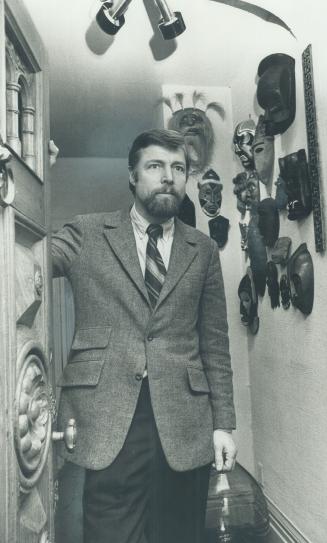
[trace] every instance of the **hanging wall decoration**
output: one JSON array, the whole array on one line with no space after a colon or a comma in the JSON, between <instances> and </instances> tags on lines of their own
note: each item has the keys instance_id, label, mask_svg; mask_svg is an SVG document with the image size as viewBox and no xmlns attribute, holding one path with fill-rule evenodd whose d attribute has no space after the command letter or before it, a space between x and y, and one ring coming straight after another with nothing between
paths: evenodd
<instances>
[{"instance_id":1,"label":"hanging wall decoration","mask_svg":"<svg viewBox=\"0 0 327 543\"><path fill-rule=\"evenodd\" d=\"M312 312L314 297L314 274L313 263L311 255L307 248L306 243L302 243L289 259L287 269L291 292L291 300L293 305L306 315L308 315Z\"/></svg>"},{"instance_id":2,"label":"hanging wall decoration","mask_svg":"<svg viewBox=\"0 0 327 543\"><path fill-rule=\"evenodd\" d=\"M283 134L293 122L295 117L296 109L295 74L295 60L291 56L281 53L276 53L268 56L261 61L258 68L258 72L257 99L259 104L265 111L264 119L265 127L265 132L267 136L273 136L279 134Z\"/></svg>"},{"instance_id":3,"label":"hanging wall decoration","mask_svg":"<svg viewBox=\"0 0 327 543\"><path fill-rule=\"evenodd\" d=\"M269 247L273 247L277 240L279 235L280 222L278 209L275 200L272 198L266 198L259 202L257 211L258 215L258 227L263 239L266 246Z\"/></svg>"},{"instance_id":4,"label":"hanging wall decoration","mask_svg":"<svg viewBox=\"0 0 327 543\"><path fill-rule=\"evenodd\" d=\"M241 236L241 247L243 251L248 251L248 243L247 239L249 226L252 212L256 212L256 207L260 199L259 180L257 173L255 170L252 146L255 134L255 122L250 118L237 124L234 131L233 142L235 155L240 159L245 171L237 174L233 181L234 187L233 191L237 198L237 208L241 214L241 218L239 225Z\"/></svg>"},{"instance_id":5,"label":"hanging wall decoration","mask_svg":"<svg viewBox=\"0 0 327 543\"><path fill-rule=\"evenodd\" d=\"M204 94L194 90L192 97L192 106L185 106L189 98L182 92L176 92L174 96L162 98L160 101L168 106L172 113L172 115L168 121L168 128L174 130L181 132L184 136L190 159L191 166L190 173L193 174L201 172L209 165L212 157L214 142L214 134L211 122L207 115L208 110L214 110L223 120L225 115L224 108L217 102L212 102L208 103Z\"/></svg>"},{"instance_id":6,"label":"hanging wall decoration","mask_svg":"<svg viewBox=\"0 0 327 543\"><path fill-rule=\"evenodd\" d=\"M222 200L222 192L223 186L217 173L212 169L208 169L198 183L199 195L199 200L202 210L211 219L208 221L210 237L215 240L219 248L223 248L227 241L228 237L229 223L228 219L220 215L220 211Z\"/></svg>"},{"instance_id":7,"label":"hanging wall decoration","mask_svg":"<svg viewBox=\"0 0 327 543\"><path fill-rule=\"evenodd\" d=\"M287 263L288 258L291 244L291 240L288 236L284 236L279 238L278 239L273 248L271 253L271 257L272 261L276 264L280 264L281 266L285 266Z\"/></svg>"},{"instance_id":8,"label":"hanging wall decoration","mask_svg":"<svg viewBox=\"0 0 327 543\"><path fill-rule=\"evenodd\" d=\"M268 293L270 298L271 304L271 308L274 309L280 306L280 302L279 298L280 292L278 278L278 272L277 267L274 262L270 261L267 264L267 278L266 280L268 289Z\"/></svg>"},{"instance_id":9,"label":"hanging wall decoration","mask_svg":"<svg viewBox=\"0 0 327 543\"><path fill-rule=\"evenodd\" d=\"M256 128L255 135L252 147L255 167L260 181L267 186L271 183L273 174L275 153L274 144L274 136L266 134L266 126L263 115L260 115L258 121Z\"/></svg>"},{"instance_id":10,"label":"hanging wall decoration","mask_svg":"<svg viewBox=\"0 0 327 543\"><path fill-rule=\"evenodd\" d=\"M285 183L285 188L288 199L287 210L288 208L288 220L300 220L308 216L312 209L312 201L311 186L307 161L306 157L306 153L304 149L300 149L299 151L289 154L283 158L279 158L280 176Z\"/></svg>"},{"instance_id":11,"label":"hanging wall decoration","mask_svg":"<svg viewBox=\"0 0 327 543\"><path fill-rule=\"evenodd\" d=\"M248 327L252 334L257 334L259 327L258 306L258 302L255 285L253 278L252 271L248 266L246 275L241 279L238 289L238 294L240 301L240 310L241 320L242 324Z\"/></svg>"},{"instance_id":12,"label":"hanging wall decoration","mask_svg":"<svg viewBox=\"0 0 327 543\"><path fill-rule=\"evenodd\" d=\"M320 157L315 100L313 71L312 58L312 47L310 43L304 51L302 55L303 74L306 118L306 122L308 149L308 158L312 192L313 220L314 224L315 242L316 252L323 252L325 248L324 219L323 210L321 203L321 184Z\"/></svg>"}]
</instances>

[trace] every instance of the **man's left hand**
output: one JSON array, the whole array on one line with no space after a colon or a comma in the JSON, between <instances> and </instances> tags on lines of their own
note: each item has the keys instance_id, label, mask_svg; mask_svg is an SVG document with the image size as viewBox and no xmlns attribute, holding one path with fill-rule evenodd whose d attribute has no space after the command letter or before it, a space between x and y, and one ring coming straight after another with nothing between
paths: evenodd
<instances>
[{"instance_id":1,"label":"man's left hand","mask_svg":"<svg viewBox=\"0 0 327 543\"><path fill-rule=\"evenodd\" d=\"M223 473L229 471L231 471L234 467L236 459L237 449L233 440L231 433L223 430L214 430L213 436L213 440L215 453L215 466L217 471Z\"/></svg>"}]
</instances>

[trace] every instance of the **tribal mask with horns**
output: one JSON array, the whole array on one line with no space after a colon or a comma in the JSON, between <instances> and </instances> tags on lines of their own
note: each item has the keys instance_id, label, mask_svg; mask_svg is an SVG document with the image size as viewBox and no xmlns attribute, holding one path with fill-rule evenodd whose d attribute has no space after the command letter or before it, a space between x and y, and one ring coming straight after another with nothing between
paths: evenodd
<instances>
[{"instance_id":1,"label":"tribal mask with horns","mask_svg":"<svg viewBox=\"0 0 327 543\"><path fill-rule=\"evenodd\" d=\"M224 116L224 109L218 102L212 102L207 105L205 110L197 107L199 101L204 102L204 94L194 91L192 98L193 106L184 108L184 94L180 93L176 93L174 97L180 108L174 111L171 99L163 98L163 102L170 108L173 114L168 123L168 128L174 130L181 132L184 136L186 145L189 153L192 173L202 172L209 164L212 155L214 140L214 135L211 122L206 113L211 109L218 113L223 120Z\"/></svg>"}]
</instances>

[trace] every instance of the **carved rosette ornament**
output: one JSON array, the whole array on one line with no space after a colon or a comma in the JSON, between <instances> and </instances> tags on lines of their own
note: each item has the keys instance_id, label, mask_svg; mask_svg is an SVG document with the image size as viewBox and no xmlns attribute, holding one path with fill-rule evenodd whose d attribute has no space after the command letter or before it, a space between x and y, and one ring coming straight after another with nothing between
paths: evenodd
<instances>
[{"instance_id":1,"label":"carved rosette ornament","mask_svg":"<svg viewBox=\"0 0 327 543\"><path fill-rule=\"evenodd\" d=\"M20 480L22 492L28 492L36 484L44 468L47 458L51 435L51 419L49 391L45 357L41 347L32 341L25 345L19 356L19 365L20 369L17 382L16 397L15 446L20 472Z\"/></svg>"}]
</instances>

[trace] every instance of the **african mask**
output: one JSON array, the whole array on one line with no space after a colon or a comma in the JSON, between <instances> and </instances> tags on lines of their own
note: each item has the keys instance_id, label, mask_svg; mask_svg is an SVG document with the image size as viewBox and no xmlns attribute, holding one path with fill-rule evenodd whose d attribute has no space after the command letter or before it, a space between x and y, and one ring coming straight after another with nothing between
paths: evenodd
<instances>
[{"instance_id":1,"label":"african mask","mask_svg":"<svg viewBox=\"0 0 327 543\"><path fill-rule=\"evenodd\" d=\"M287 206L288 210L288 220L298 220L306 217L312 211L312 205L311 186L305 149L302 149L297 152L292 153L283 158L279 158L280 175L285 183L285 188L288 198L288 202Z\"/></svg>"},{"instance_id":2,"label":"african mask","mask_svg":"<svg viewBox=\"0 0 327 543\"><path fill-rule=\"evenodd\" d=\"M254 283L255 283L256 291L260 296L264 296L266 285L266 276L267 254L266 247L258 226L258 216L252 216L248 228L247 236L248 252L250 260Z\"/></svg>"},{"instance_id":3,"label":"african mask","mask_svg":"<svg viewBox=\"0 0 327 543\"><path fill-rule=\"evenodd\" d=\"M286 190L286 184L285 182L280 175L279 175L276 182L275 181L276 191L275 199L277 207L279 210L283 210L287 208L288 198Z\"/></svg>"},{"instance_id":4,"label":"african mask","mask_svg":"<svg viewBox=\"0 0 327 543\"><path fill-rule=\"evenodd\" d=\"M185 97L183 93L176 93L172 98L163 98L161 101L165 103L171 110L174 113L168 122L168 128L181 132L184 136L190 159L191 169L191 173L195 173L202 172L209 163L212 155L214 140L213 128L210 120L207 115L208 110L214 110L223 120L225 112L222 106L216 102L211 102L203 109L198 106L199 102L206 103L205 97L201 92L194 91L192 97L193 107L184 107ZM176 103L179 108L176 110Z\"/></svg>"},{"instance_id":5,"label":"african mask","mask_svg":"<svg viewBox=\"0 0 327 543\"><path fill-rule=\"evenodd\" d=\"M266 135L265 126L263 116L260 116L258 122L253 143L253 152L255 168L258 174L260 181L266 185L270 183L272 177L274 165L274 159L275 155L274 148L274 137Z\"/></svg>"},{"instance_id":6,"label":"african mask","mask_svg":"<svg viewBox=\"0 0 327 543\"><path fill-rule=\"evenodd\" d=\"M234 151L240 160L245 170L254 169L254 164L252 146L254 138L255 132L255 124L252 119L248 119L241 122L236 126L234 133L233 141L234 147Z\"/></svg>"},{"instance_id":7,"label":"african mask","mask_svg":"<svg viewBox=\"0 0 327 543\"><path fill-rule=\"evenodd\" d=\"M222 216L218 216L208 221L210 237L215 240L219 249L223 248L226 243L228 239L229 221L228 219Z\"/></svg>"},{"instance_id":8,"label":"african mask","mask_svg":"<svg viewBox=\"0 0 327 543\"><path fill-rule=\"evenodd\" d=\"M215 217L219 214L221 206L222 198L222 194L221 194L223 186L218 175L214 170L210 169L203 175L202 179L198 182L199 194L199 199L202 210L207 216L211 217Z\"/></svg>"},{"instance_id":9,"label":"african mask","mask_svg":"<svg viewBox=\"0 0 327 543\"><path fill-rule=\"evenodd\" d=\"M278 271L276 266L274 262L270 261L267 264L267 269L266 274L267 278L266 281L268 289L268 293L271 301L271 308L274 309L280 306L279 295L280 293L279 288L278 275Z\"/></svg>"},{"instance_id":10,"label":"african mask","mask_svg":"<svg viewBox=\"0 0 327 543\"><path fill-rule=\"evenodd\" d=\"M311 313L314 299L314 276L313 263L311 255L307 248L306 243L302 243L288 261L288 276L291 292L291 300L294 306L307 315Z\"/></svg>"},{"instance_id":11,"label":"african mask","mask_svg":"<svg viewBox=\"0 0 327 543\"><path fill-rule=\"evenodd\" d=\"M238 201L238 209L243 213L247 209L251 209L255 203L258 203L260 198L259 179L256 171L252 170L254 171L242 172L236 176L233 180L234 186L234 193L237 197Z\"/></svg>"},{"instance_id":12,"label":"african mask","mask_svg":"<svg viewBox=\"0 0 327 543\"><path fill-rule=\"evenodd\" d=\"M264 241L265 245L269 247L273 247L277 240L279 235L280 222L279 218L279 214L275 200L271 198L266 198L260 202L257 209L258 213L258 227Z\"/></svg>"},{"instance_id":13,"label":"african mask","mask_svg":"<svg viewBox=\"0 0 327 543\"><path fill-rule=\"evenodd\" d=\"M256 334L259 328L259 320L257 312L258 303L256 291L253 279L252 272L251 268L248 268L246 274L240 282L238 289L238 294L240 301L240 310L241 320L242 324L249 327L250 331L254 334Z\"/></svg>"},{"instance_id":14,"label":"african mask","mask_svg":"<svg viewBox=\"0 0 327 543\"><path fill-rule=\"evenodd\" d=\"M280 237L276 242L272 251L271 254L272 261L276 264L280 264L283 266L285 266L287 262L289 254L291 244L291 240L289 237L283 236L285 237Z\"/></svg>"},{"instance_id":15,"label":"african mask","mask_svg":"<svg viewBox=\"0 0 327 543\"><path fill-rule=\"evenodd\" d=\"M184 136L186 145L190 159L191 168L195 173L203 170L210 160L214 136L211 123L204 111L194 108L185 108L174 113L168 124L168 128L181 132Z\"/></svg>"},{"instance_id":16,"label":"african mask","mask_svg":"<svg viewBox=\"0 0 327 543\"><path fill-rule=\"evenodd\" d=\"M284 133L294 120L296 107L295 80L295 60L288 55L279 53L270 55L263 59L260 63L258 69L258 73L259 79L257 89L257 99L260 106L265 110L265 114L264 118L266 126L266 134L271 136Z\"/></svg>"}]
</instances>

